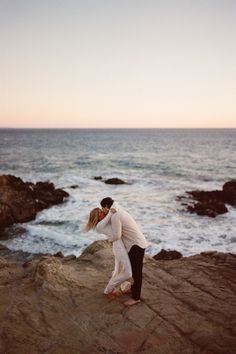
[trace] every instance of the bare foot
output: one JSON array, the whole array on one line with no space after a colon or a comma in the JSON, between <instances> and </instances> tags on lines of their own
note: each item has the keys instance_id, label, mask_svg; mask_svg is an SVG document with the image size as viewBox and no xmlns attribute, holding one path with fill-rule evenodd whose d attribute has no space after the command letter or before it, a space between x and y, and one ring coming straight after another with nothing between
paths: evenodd
<instances>
[{"instance_id":1,"label":"bare foot","mask_svg":"<svg viewBox=\"0 0 236 354\"><path fill-rule=\"evenodd\" d=\"M125 302L124 303L125 306L131 306L141 302L141 300L136 300L132 298L131 298Z\"/></svg>"}]
</instances>

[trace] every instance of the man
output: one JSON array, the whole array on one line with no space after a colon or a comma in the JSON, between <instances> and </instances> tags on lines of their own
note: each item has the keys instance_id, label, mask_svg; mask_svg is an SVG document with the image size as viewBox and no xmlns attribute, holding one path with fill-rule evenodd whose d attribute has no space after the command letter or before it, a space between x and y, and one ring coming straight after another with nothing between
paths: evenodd
<instances>
[{"instance_id":1,"label":"man","mask_svg":"<svg viewBox=\"0 0 236 354\"><path fill-rule=\"evenodd\" d=\"M110 241L114 241L121 238L125 246L128 253L132 269L132 274L134 282L131 288L132 296L129 300L123 303L128 306L131 306L140 302L141 289L142 285L142 276L143 260L145 249L148 245L148 244L138 225L137 224L130 214L123 209L111 198L107 197L102 200L100 204L101 204L103 211L107 214L112 207L118 211L119 219L116 223L116 229L114 232L114 238Z\"/></svg>"}]
</instances>

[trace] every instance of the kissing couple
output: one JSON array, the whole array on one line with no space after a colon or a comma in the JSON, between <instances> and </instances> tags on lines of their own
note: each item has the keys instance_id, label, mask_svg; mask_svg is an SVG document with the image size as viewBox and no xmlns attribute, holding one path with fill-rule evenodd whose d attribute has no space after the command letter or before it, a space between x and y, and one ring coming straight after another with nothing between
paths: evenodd
<instances>
[{"instance_id":1,"label":"kissing couple","mask_svg":"<svg viewBox=\"0 0 236 354\"><path fill-rule=\"evenodd\" d=\"M124 303L124 305L129 306L140 303L140 299L142 283L142 278L143 260L145 249L148 245L148 243L145 238L139 227L131 215L126 211L116 202L111 197L106 197L100 203L102 208L95 208L90 212L88 221L86 227L86 232L94 228L99 233L106 235L109 241L113 243L113 251L115 258L115 267L112 276L103 292L110 297L118 295L115 289L117 286L121 286L127 284L123 288L123 293L131 293L131 298ZM129 283L126 281L133 277L133 284L128 288Z\"/></svg>"}]
</instances>

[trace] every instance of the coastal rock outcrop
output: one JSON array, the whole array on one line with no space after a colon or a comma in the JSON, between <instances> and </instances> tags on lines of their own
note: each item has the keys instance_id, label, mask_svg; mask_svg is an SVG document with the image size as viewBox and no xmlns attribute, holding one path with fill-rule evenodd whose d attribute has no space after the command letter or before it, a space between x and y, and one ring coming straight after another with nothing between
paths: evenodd
<instances>
[{"instance_id":1,"label":"coastal rock outcrop","mask_svg":"<svg viewBox=\"0 0 236 354\"><path fill-rule=\"evenodd\" d=\"M102 180L102 176L96 176L95 175L94 180Z\"/></svg>"},{"instance_id":2,"label":"coastal rock outcrop","mask_svg":"<svg viewBox=\"0 0 236 354\"><path fill-rule=\"evenodd\" d=\"M169 260L178 259L182 257L182 254L179 252L175 250L166 250L162 249L161 251L154 256L152 257L156 260Z\"/></svg>"},{"instance_id":3,"label":"coastal rock outcrop","mask_svg":"<svg viewBox=\"0 0 236 354\"><path fill-rule=\"evenodd\" d=\"M103 177L101 176L96 176L92 179L97 180L104 182L106 184L119 185L123 184L127 184L127 182L126 182L121 179L116 177L114 178L103 179Z\"/></svg>"},{"instance_id":4,"label":"coastal rock outcrop","mask_svg":"<svg viewBox=\"0 0 236 354\"><path fill-rule=\"evenodd\" d=\"M54 183L44 182L39 182L35 183L29 182L24 182L21 178L10 175L2 175L0 178L0 227L3 228L11 225L14 223L26 222L34 219L38 211L63 202L69 195L68 193L61 189L55 189Z\"/></svg>"},{"instance_id":5,"label":"coastal rock outcrop","mask_svg":"<svg viewBox=\"0 0 236 354\"><path fill-rule=\"evenodd\" d=\"M236 206L236 180L232 180L225 183L223 186L222 190L205 191L195 190L186 192L190 197L190 199L183 196L178 197L177 199L183 201L182 205L186 206L186 210L191 213L195 213L199 215L205 215L211 217L215 217L218 215L228 212L228 208L225 204ZM192 203L192 201L197 201L197 203Z\"/></svg>"},{"instance_id":6,"label":"coastal rock outcrop","mask_svg":"<svg viewBox=\"0 0 236 354\"><path fill-rule=\"evenodd\" d=\"M111 246L107 241L97 241L88 247L79 258L45 256L32 259L24 267L22 262L0 258L0 316L1 320L0 337L0 353L23 354L27 353L68 354L113 353L171 354L213 353L224 354L235 354L236 342L236 255L216 252L209 252L198 255L170 261L157 261L148 256L144 259L142 303L126 309L123 304L128 295L110 299L103 295L103 290L113 270L114 262Z\"/></svg>"},{"instance_id":7,"label":"coastal rock outcrop","mask_svg":"<svg viewBox=\"0 0 236 354\"><path fill-rule=\"evenodd\" d=\"M106 180L105 179L104 183L109 184L118 185L122 184L126 184L126 182L118 178L111 178Z\"/></svg>"},{"instance_id":8,"label":"coastal rock outcrop","mask_svg":"<svg viewBox=\"0 0 236 354\"><path fill-rule=\"evenodd\" d=\"M71 189L75 189L79 188L79 185L75 184L76 185L71 185L70 187Z\"/></svg>"}]
</instances>

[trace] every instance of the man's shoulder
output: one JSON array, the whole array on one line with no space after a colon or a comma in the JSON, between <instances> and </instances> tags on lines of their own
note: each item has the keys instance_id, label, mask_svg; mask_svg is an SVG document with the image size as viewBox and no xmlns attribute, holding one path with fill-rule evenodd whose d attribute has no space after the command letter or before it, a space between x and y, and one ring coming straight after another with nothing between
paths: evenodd
<instances>
[{"instance_id":1,"label":"man's shoulder","mask_svg":"<svg viewBox=\"0 0 236 354\"><path fill-rule=\"evenodd\" d=\"M120 211L116 211L116 212L112 214L111 219L114 219L112 220L116 219L120 219L121 218L121 214Z\"/></svg>"},{"instance_id":2,"label":"man's shoulder","mask_svg":"<svg viewBox=\"0 0 236 354\"><path fill-rule=\"evenodd\" d=\"M116 210L118 212L113 215L117 214L121 217L119 218L126 218L134 220L130 213L121 206L120 205L119 203L115 202L114 203L112 207L114 207Z\"/></svg>"},{"instance_id":3,"label":"man's shoulder","mask_svg":"<svg viewBox=\"0 0 236 354\"><path fill-rule=\"evenodd\" d=\"M134 220L130 213L123 209L121 210L119 210L119 214L121 219L123 222L127 222L129 223L134 221Z\"/></svg>"}]
</instances>

